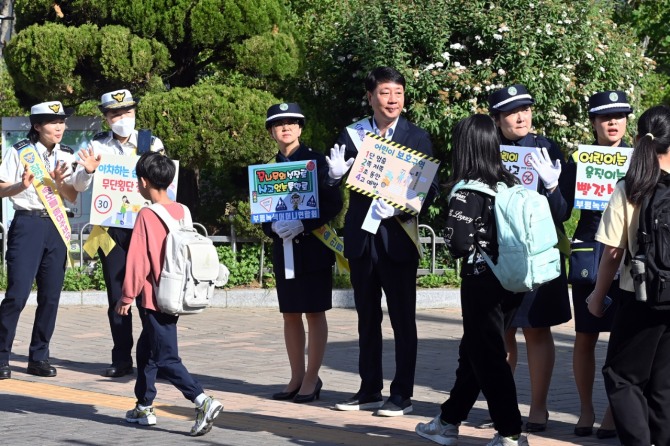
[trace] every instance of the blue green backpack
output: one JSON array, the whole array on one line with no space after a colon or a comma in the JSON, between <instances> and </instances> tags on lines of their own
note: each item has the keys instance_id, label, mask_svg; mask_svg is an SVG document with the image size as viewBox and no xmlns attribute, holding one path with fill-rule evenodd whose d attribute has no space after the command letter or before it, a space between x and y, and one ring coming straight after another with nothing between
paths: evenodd
<instances>
[{"instance_id":1,"label":"blue green backpack","mask_svg":"<svg viewBox=\"0 0 670 446\"><path fill-rule=\"evenodd\" d=\"M546 197L521 185L509 187L503 183L497 183L497 192L484 183L477 181L461 181L452 188L449 199L459 190L463 189L481 192L494 197L494 214L497 226L498 258L495 264L476 242L475 244L504 289L515 292L525 292L535 289L559 276L561 271L559 250L555 247L558 241L555 227Z\"/></svg>"}]
</instances>

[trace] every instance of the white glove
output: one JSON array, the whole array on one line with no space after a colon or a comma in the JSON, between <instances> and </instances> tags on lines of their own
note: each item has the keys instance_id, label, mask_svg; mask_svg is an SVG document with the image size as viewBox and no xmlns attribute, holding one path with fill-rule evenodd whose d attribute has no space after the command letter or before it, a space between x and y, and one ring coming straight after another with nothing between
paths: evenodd
<instances>
[{"instance_id":1,"label":"white glove","mask_svg":"<svg viewBox=\"0 0 670 446\"><path fill-rule=\"evenodd\" d=\"M346 145L339 146L336 143L333 148L330 149L330 157L326 156L326 160L329 167L329 177L335 180L338 180L346 174L351 167L355 160L353 157L345 161L345 153Z\"/></svg>"},{"instance_id":2,"label":"white glove","mask_svg":"<svg viewBox=\"0 0 670 446\"><path fill-rule=\"evenodd\" d=\"M285 241L289 241L291 240L304 231L304 226L300 220L282 220L276 222L276 228L275 232Z\"/></svg>"},{"instance_id":3,"label":"white glove","mask_svg":"<svg viewBox=\"0 0 670 446\"><path fill-rule=\"evenodd\" d=\"M219 273L217 277L214 282L216 288L217 287L222 287L228 283L230 272L228 268L223 264L220 264L219 271Z\"/></svg>"},{"instance_id":4,"label":"white glove","mask_svg":"<svg viewBox=\"0 0 670 446\"><path fill-rule=\"evenodd\" d=\"M553 164L545 148L535 148L536 153L531 153L530 161L532 166L537 172L544 185L547 190L552 190L558 185L558 181L561 171L561 167L560 160L556 160Z\"/></svg>"},{"instance_id":5,"label":"white glove","mask_svg":"<svg viewBox=\"0 0 670 446\"><path fill-rule=\"evenodd\" d=\"M375 215L382 219L387 219L392 217L401 213L401 211L397 209L390 204L383 200L379 199L375 199L373 203L373 211Z\"/></svg>"}]
</instances>

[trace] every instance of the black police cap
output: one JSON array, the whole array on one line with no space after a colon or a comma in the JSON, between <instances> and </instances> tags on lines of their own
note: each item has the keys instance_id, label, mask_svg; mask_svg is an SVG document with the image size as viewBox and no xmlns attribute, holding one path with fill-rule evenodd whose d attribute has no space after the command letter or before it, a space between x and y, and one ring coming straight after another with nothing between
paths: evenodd
<instances>
[{"instance_id":1,"label":"black police cap","mask_svg":"<svg viewBox=\"0 0 670 446\"><path fill-rule=\"evenodd\" d=\"M492 93L488 99L490 112L495 113L509 111L521 106L534 104L534 100L524 85L518 84L514 84L514 85L503 88Z\"/></svg>"},{"instance_id":2,"label":"black police cap","mask_svg":"<svg viewBox=\"0 0 670 446\"><path fill-rule=\"evenodd\" d=\"M602 115L618 113L624 113L629 114L633 112L633 109L628 102L626 94L622 91L604 91L596 93L590 97L588 101L589 115Z\"/></svg>"},{"instance_id":3,"label":"black police cap","mask_svg":"<svg viewBox=\"0 0 670 446\"><path fill-rule=\"evenodd\" d=\"M267 117L265 122L266 128L270 128L273 122L284 119L291 118L298 119L301 126L304 126L305 118L298 104L296 103L279 103L271 106L267 112Z\"/></svg>"}]
</instances>

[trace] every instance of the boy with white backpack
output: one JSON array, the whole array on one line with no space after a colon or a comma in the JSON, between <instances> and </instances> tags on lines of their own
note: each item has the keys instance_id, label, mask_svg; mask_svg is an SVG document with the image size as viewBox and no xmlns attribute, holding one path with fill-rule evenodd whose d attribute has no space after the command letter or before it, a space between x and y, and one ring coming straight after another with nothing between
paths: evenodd
<instances>
[{"instance_id":1,"label":"boy with white backpack","mask_svg":"<svg viewBox=\"0 0 670 446\"><path fill-rule=\"evenodd\" d=\"M159 283L164 261L161 255L169 229L151 208L144 208L139 213L134 227L127 257L127 264L122 296L116 307L116 313L126 315L136 296L142 296L138 306L143 328L137 344L137 378L135 386L136 407L126 413L126 421L143 425L156 425L156 417L152 404L157 392L155 384L158 371L196 405L196 420L190 431L191 436L205 435L211 429L213 421L224 407L220 402L205 394L201 385L191 376L178 355L177 334L178 315L162 312L157 303L154 283ZM144 198L150 199L152 203L160 205L176 220L191 219L188 208L168 198L167 189L174 177L176 169L172 160L157 152L149 152L142 155L137 162L136 169L140 192Z\"/></svg>"}]
</instances>

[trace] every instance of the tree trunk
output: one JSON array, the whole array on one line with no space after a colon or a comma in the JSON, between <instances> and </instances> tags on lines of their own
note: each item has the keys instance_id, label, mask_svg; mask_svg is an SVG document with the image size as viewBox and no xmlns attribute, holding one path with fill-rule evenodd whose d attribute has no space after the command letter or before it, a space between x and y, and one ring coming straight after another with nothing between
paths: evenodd
<instances>
[{"instance_id":1,"label":"tree trunk","mask_svg":"<svg viewBox=\"0 0 670 446\"><path fill-rule=\"evenodd\" d=\"M0 0L0 57L6 44L14 33L14 22L13 17L14 13L13 6L13 0Z\"/></svg>"}]
</instances>

